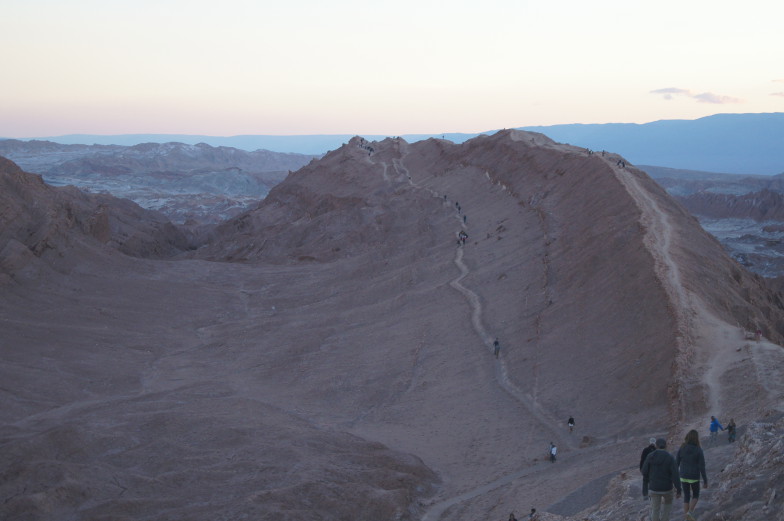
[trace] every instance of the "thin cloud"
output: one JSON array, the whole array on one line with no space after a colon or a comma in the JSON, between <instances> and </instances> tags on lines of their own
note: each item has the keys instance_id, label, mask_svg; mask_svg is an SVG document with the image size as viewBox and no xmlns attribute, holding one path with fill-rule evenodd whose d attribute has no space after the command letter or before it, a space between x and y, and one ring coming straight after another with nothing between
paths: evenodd
<instances>
[{"instance_id":1,"label":"thin cloud","mask_svg":"<svg viewBox=\"0 0 784 521\"><path fill-rule=\"evenodd\" d=\"M733 97L727 96L707 92L702 94L693 95L692 98L696 99L700 102L705 103L724 104L733 103L740 103L742 100Z\"/></svg>"},{"instance_id":2,"label":"thin cloud","mask_svg":"<svg viewBox=\"0 0 784 521\"><path fill-rule=\"evenodd\" d=\"M692 96L689 90L670 87L672 88L667 88L659 89L651 91L651 93L656 94L661 94L665 100L669 100L673 99L674 95L681 95Z\"/></svg>"},{"instance_id":3,"label":"thin cloud","mask_svg":"<svg viewBox=\"0 0 784 521\"><path fill-rule=\"evenodd\" d=\"M694 93L688 89L684 89L671 87L669 88L657 89L649 92L653 94L663 95L661 96L666 100L672 100L676 96L684 96L695 100L701 103L726 104L743 102L741 99L708 92L702 93Z\"/></svg>"}]
</instances>

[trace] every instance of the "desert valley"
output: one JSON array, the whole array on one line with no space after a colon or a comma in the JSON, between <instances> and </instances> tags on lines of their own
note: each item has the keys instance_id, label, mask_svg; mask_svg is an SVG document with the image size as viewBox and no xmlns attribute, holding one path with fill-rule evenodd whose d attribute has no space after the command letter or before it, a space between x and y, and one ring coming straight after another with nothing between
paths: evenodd
<instances>
[{"instance_id":1,"label":"desert valley","mask_svg":"<svg viewBox=\"0 0 784 521\"><path fill-rule=\"evenodd\" d=\"M784 520L778 483L784 474L784 298L777 283L740 265L665 186L614 152L591 152L530 131L506 130L457 144L445 139L367 141L359 136L321 157L290 157L291 163L228 172L258 192L258 204L241 195L220 201L226 212L213 221L192 208L179 221L115 196L47 185L34 169L0 158L0 351L2 376L0 518L19 520L451 520L522 518L535 507L542 521L647 520L637 462L650 437L665 437L673 449L693 427L706 437L710 415L739 424L738 442L705 447L710 485L699 504L700 520ZM218 163L199 173L200 186L214 186ZM551 442L559 448L555 464L546 458ZM85 176L91 169L81 163L72 173ZM576 418L574 433L565 426L568 417Z\"/></svg>"}]
</instances>

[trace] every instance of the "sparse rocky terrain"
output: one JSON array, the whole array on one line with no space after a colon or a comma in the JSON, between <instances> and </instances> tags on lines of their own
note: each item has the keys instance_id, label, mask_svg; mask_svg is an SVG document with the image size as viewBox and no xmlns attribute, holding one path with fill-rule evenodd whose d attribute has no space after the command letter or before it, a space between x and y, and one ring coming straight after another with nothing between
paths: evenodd
<instances>
[{"instance_id":1,"label":"sparse rocky terrain","mask_svg":"<svg viewBox=\"0 0 784 521\"><path fill-rule=\"evenodd\" d=\"M719 239L731 256L750 270L766 277L775 278L784 276L784 175L773 176L722 174L648 166L641 167L697 217L704 229Z\"/></svg>"},{"instance_id":2,"label":"sparse rocky terrain","mask_svg":"<svg viewBox=\"0 0 784 521\"><path fill-rule=\"evenodd\" d=\"M48 186L9 162L0 163L0 345L3 402L0 411L0 519L181 519L460 520L521 518L534 505L546 521L645 519L637 462L649 436L665 436L674 448L691 427L706 433L708 416L733 417L742 429L737 444L712 447L706 452L712 485L697 511L701 519L782 519L775 477L780 476L784 305L780 292L735 262L681 205L641 170L619 167L617 155L592 155L533 133L505 131L457 145L446 140L365 142L360 137L289 175L257 206L198 237L188 237L157 214L113 198ZM545 459L550 441L560 448L556 464ZM569 415L578 421L573 434L565 428ZM469 235L464 246L456 244L459 230ZM499 357L493 356L493 339L501 343ZM760 340L746 337L759 328Z\"/></svg>"},{"instance_id":3,"label":"sparse rocky terrain","mask_svg":"<svg viewBox=\"0 0 784 521\"><path fill-rule=\"evenodd\" d=\"M271 187L283 180L289 171L298 169L316 157L311 155L279 153L264 150L246 151L228 147L213 147L206 144L186 145L182 143L146 143L133 146L105 145L64 145L46 141L0 140L0 155L12 160L26 171L41 174L46 182L55 186L73 185L90 192L105 193L130 199L145 208L160 211L175 223L214 224L235 216L255 204L266 195Z\"/></svg>"}]
</instances>

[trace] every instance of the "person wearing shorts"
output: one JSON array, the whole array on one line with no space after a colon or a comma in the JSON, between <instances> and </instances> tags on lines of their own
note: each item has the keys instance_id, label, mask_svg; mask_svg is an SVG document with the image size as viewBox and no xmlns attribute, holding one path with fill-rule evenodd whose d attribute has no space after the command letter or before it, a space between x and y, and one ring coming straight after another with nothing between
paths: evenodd
<instances>
[{"instance_id":1,"label":"person wearing shorts","mask_svg":"<svg viewBox=\"0 0 784 521\"><path fill-rule=\"evenodd\" d=\"M683 491L684 507L684 513L688 521L695 521L694 513L700 494L700 478L702 478L705 488L708 488L708 480L706 475L704 453L700 446L699 435L696 430L690 430L687 434L684 442L678 451L676 459Z\"/></svg>"}]
</instances>

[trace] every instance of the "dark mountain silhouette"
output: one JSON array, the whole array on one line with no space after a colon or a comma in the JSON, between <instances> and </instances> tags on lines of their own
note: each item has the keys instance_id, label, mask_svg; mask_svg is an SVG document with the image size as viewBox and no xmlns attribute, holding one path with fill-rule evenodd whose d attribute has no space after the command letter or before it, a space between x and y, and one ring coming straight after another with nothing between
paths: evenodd
<instances>
[{"instance_id":1,"label":"dark mountain silhouette","mask_svg":"<svg viewBox=\"0 0 784 521\"><path fill-rule=\"evenodd\" d=\"M784 173L784 149L781 144L784 133L784 113L763 113L759 114L718 114L694 120L664 120L641 124L612 123L608 124L576 124L521 127L526 130L544 133L558 141L598 150L611 150L621 153L633 163L674 168L738 174L752 174L771 175Z\"/></svg>"},{"instance_id":2,"label":"dark mountain silhouette","mask_svg":"<svg viewBox=\"0 0 784 521\"><path fill-rule=\"evenodd\" d=\"M769 433L781 433L784 306L780 292L733 261L689 213L642 171L620 165L616 154L590 154L535 133L506 131L457 144L444 140L368 142L359 137L286 177L258 206L219 225L191 249L173 249L165 259L131 257L107 246L53 199L70 190L38 187L40 178L4 170L0 208L24 207L3 214L0 229L15 228L13 240L0 235L0 328L3 387L0 517L179 519L253 518L276 519L503 519L536 505L544 520L631 519L642 517L637 460L650 435L667 436L673 448L690 428L703 429L710 414L734 418L743 429L737 447L724 445L707 451L713 485L701 501L699 515L744 511L746 516L762 516L781 470L764 459L777 453ZM36 229L44 216L61 224L47 229L56 248L36 248L24 231ZM5 260L22 249L40 269L33 277L28 266ZM560 446L557 464L545 460L550 441ZM748 472L719 473L729 463ZM464 246L457 245L457 231L468 233ZM495 337L502 344L499 357L492 356ZM577 420L573 434L565 426L569 416ZM758 341L745 337L759 329Z\"/></svg>"},{"instance_id":3,"label":"dark mountain silhouette","mask_svg":"<svg viewBox=\"0 0 784 521\"><path fill-rule=\"evenodd\" d=\"M784 136L784 113L752 113L748 114L718 114L694 120L663 120L647 123L573 124L517 127L522 130L544 133L556 141L596 150L607 150L622 154L632 163L674 168L738 174L776 175L784 173L784 155L781 136ZM165 143L174 141L193 145L200 143L250 150L264 149L273 151L320 155L340 147L350 139L351 135L307 135L303 136L247 135L226 137L197 135L138 134L134 135L74 135L40 138L66 144L92 143L106 145L133 145L145 142ZM409 142L433 138L445 138L458 144L482 134L494 134L497 129L474 133L452 133L410 134L399 136ZM364 137L370 140L381 140L393 136L376 135Z\"/></svg>"}]
</instances>

